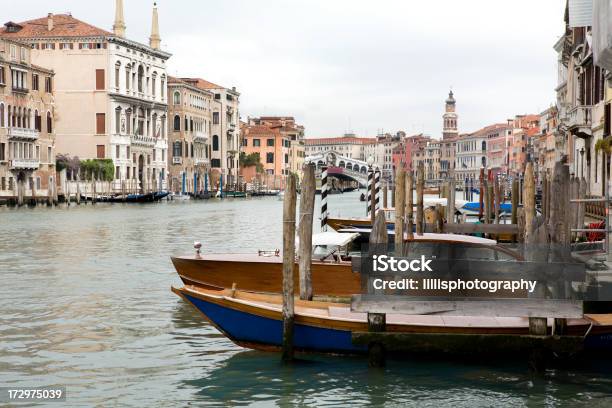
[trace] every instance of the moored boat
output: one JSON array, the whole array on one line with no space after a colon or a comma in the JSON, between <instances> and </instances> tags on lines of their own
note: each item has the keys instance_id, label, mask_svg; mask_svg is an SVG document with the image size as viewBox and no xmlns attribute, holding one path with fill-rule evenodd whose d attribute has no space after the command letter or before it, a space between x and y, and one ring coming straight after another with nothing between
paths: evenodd
<instances>
[{"instance_id":1,"label":"moored boat","mask_svg":"<svg viewBox=\"0 0 612 408\"><path fill-rule=\"evenodd\" d=\"M193 286L186 286L182 288L172 288L172 291L197 308L203 316L233 342L243 347L267 351L279 351L282 343L283 322L282 317L282 297L278 295L255 294L237 290L223 289L212 290ZM342 354L361 354L367 352L367 347L355 341L354 334L368 332L366 313L352 312L348 304L300 300L295 299L294 346L297 351ZM510 336L524 336L528 339L530 319L518 317L484 317L388 314L387 319L387 332L394 333L444 335L471 335L472 342L463 342L462 347L474 353L490 351L480 349L485 339L505 335L503 347L508 348ZM580 319L568 319L566 334L583 343L584 350L609 350L612 346L612 314L586 315ZM447 343L442 341L439 346L441 351L450 351ZM520 341L515 344L519 347L526 344ZM548 319L548 326L552 326L553 319ZM428 346L432 349L438 347L435 343Z\"/></svg>"},{"instance_id":2,"label":"moored boat","mask_svg":"<svg viewBox=\"0 0 612 408\"><path fill-rule=\"evenodd\" d=\"M280 293L282 289L282 256L279 251L259 251L259 253L247 254L197 254L170 258L177 272L184 284L212 288L224 288L231 287L235 284L238 289L255 292ZM314 252L311 271L312 275L313 295L323 297L345 297L360 292L361 287L360 274L353 271L349 246L357 242L359 234L354 231L348 234L333 233L315 234L313 241ZM478 253L478 259L483 259L483 254L489 254L490 259L521 260L520 255L498 244L494 240L462 235L426 233L420 236L416 235L408 242L423 243L436 243L436 251L442 251L449 246L461 251L460 259L470 259L472 249ZM299 281L297 262L294 271L294 280Z\"/></svg>"}]
</instances>

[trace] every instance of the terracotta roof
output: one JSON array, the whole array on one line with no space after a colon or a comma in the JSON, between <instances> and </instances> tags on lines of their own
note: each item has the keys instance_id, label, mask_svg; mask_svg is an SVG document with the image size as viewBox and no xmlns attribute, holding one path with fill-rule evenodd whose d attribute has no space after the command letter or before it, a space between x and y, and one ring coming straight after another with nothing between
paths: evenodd
<instances>
[{"instance_id":1,"label":"terracotta roof","mask_svg":"<svg viewBox=\"0 0 612 408\"><path fill-rule=\"evenodd\" d=\"M268 126L262 125L251 125L245 127L245 136L260 135L280 135L278 128L272 128Z\"/></svg>"},{"instance_id":2,"label":"terracotta roof","mask_svg":"<svg viewBox=\"0 0 612 408\"><path fill-rule=\"evenodd\" d=\"M221 86L205 80L201 78L180 78L180 79L201 89L225 89L225 87Z\"/></svg>"},{"instance_id":3,"label":"terracotta roof","mask_svg":"<svg viewBox=\"0 0 612 408\"><path fill-rule=\"evenodd\" d=\"M53 22L53 26L52 30L48 30L48 16L19 23L22 28L15 32L8 32L6 27L7 23L0 31L1 36L12 38L40 38L63 37L80 37L103 36L111 36L115 34L86 23L67 14L52 15Z\"/></svg>"},{"instance_id":4,"label":"terracotta roof","mask_svg":"<svg viewBox=\"0 0 612 408\"><path fill-rule=\"evenodd\" d=\"M376 138L354 137L333 137L329 138L308 138L304 139L306 145L332 144L338 144L342 143L351 144L371 144L376 143Z\"/></svg>"}]
</instances>

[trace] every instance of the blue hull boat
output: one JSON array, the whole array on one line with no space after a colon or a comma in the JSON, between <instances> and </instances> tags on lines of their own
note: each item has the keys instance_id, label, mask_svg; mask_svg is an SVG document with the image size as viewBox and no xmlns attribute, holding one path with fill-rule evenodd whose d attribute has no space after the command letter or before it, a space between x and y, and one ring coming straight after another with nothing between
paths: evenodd
<instances>
[{"instance_id":1,"label":"blue hull boat","mask_svg":"<svg viewBox=\"0 0 612 408\"><path fill-rule=\"evenodd\" d=\"M268 351L281 351L283 329L281 296L276 294L260 294L235 290L221 289L216 290L193 286L172 289L172 291L197 308L210 323L231 340L242 347ZM353 343L353 333L364 333L368 331L366 313L351 312L347 304L303 300L295 299L294 346L296 351L339 354L362 354L367 352L367 346ZM392 314L387 316L387 327L393 332L421 334L449 334L460 335L473 334L475 339L489 335L529 335L529 324L527 318L474 317L426 315L413 316ZM586 351L612 351L612 315L601 315L587 315L582 319L573 319L568 322L567 334L580 338ZM480 353L479 346L475 344L473 353Z\"/></svg>"}]
</instances>

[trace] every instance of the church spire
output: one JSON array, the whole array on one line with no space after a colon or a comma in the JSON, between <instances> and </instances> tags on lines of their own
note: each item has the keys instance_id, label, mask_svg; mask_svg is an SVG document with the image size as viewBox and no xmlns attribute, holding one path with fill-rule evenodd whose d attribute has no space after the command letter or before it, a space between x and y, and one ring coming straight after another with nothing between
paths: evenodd
<instances>
[{"instance_id":1,"label":"church spire","mask_svg":"<svg viewBox=\"0 0 612 408\"><path fill-rule=\"evenodd\" d=\"M160 49L160 44L161 40L159 32L158 14L157 7L156 3L154 3L152 19L152 24L150 40L150 47L156 49Z\"/></svg>"},{"instance_id":2,"label":"church spire","mask_svg":"<svg viewBox=\"0 0 612 408\"><path fill-rule=\"evenodd\" d=\"M124 18L123 5L123 0L116 0L115 21L114 20L113 30L114 34L119 37L125 37L125 33L126 27Z\"/></svg>"}]
</instances>

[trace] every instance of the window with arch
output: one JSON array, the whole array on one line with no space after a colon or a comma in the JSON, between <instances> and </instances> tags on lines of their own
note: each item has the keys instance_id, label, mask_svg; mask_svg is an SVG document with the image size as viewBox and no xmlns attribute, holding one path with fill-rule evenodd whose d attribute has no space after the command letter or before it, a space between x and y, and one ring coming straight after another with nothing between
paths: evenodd
<instances>
[{"instance_id":1,"label":"window with arch","mask_svg":"<svg viewBox=\"0 0 612 408\"><path fill-rule=\"evenodd\" d=\"M4 109L4 104L2 103L0 103L0 127L4 127L5 126Z\"/></svg>"},{"instance_id":2,"label":"window with arch","mask_svg":"<svg viewBox=\"0 0 612 408\"><path fill-rule=\"evenodd\" d=\"M139 92L143 92L143 83L144 73L144 69L141 64L138 68L138 79L137 77L138 83L138 90Z\"/></svg>"},{"instance_id":3,"label":"window with arch","mask_svg":"<svg viewBox=\"0 0 612 408\"><path fill-rule=\"evenodd\" d=\"M115 132L116 134L120 134L121 132L120 126L121 116L121 107L117 107L115 110Z\"/></svg>"},{"instance_id":4,"label":"window with arch","mask_svg":"<svg viewBox=\"0 0 612 408\"><path fill-rule=\"evenodd\" d=\"M154 71L151 78L151 84L152 96L155 97L156 95L156 85L157 73L158 72Z\"/></svg>"},{"instance_id":5,"label":"window with arch","mask_svg":"<svg viewBox=\"0 0 612 408\"><path fill-rule=\"evenodd\" d=\"M219 139L218 135L214 135L212 139L212 150L214 151L218 151L219 149Z\"/></svg>"},{"instance_id":6,"label":"window with arch","mask_svg":"<svg viewBox=\"0 0 612 408\"><path fill-rule=\"evenodd\" d=\"M179 91L175 91L173 94L173 104L176 105L180 105L180 99L181 101L180 93Z\"/></svg>"},{"instance_id":7,"label":"window with arch","mask_svg":"<svg viewBox=\"0 0 612 408\"><path fill-rule=\"evenodd\" d=\"M115 65L115 88L118 89L119 89L120 85L120 72L121 62L119 61L117 61Z\"/></svg>"},{"instance_id":8,"label":"window with arch","mask_svg":"<svg viewBox=\"0 0 612 408\"><path fill-rule=\"evenodd\" d=\"M175 141L173 144L173 157L181 157L182 155L182 145L181 141Z\"/></svg>"},{"instance_id":9,"label":"window with arch","mask_svg":"<svg viewBox=\"0 0 612 408\"><path fill-rule=\"evenodd\" d=\"M47 133L52 133L52 118L50 112L47 112L46 121L46 125Z\"/></svg>"},{"instance_id":10,"label":"window with arch","mask_svg":"<svg viewBox=\"0 0 612 408\"><path fill-rule=\"evenodd\" d=\"M174 116L174 120L173 127L174 131L180 131L180 122L181 122L179 114Z\"/></svg>"}]
</instances>

